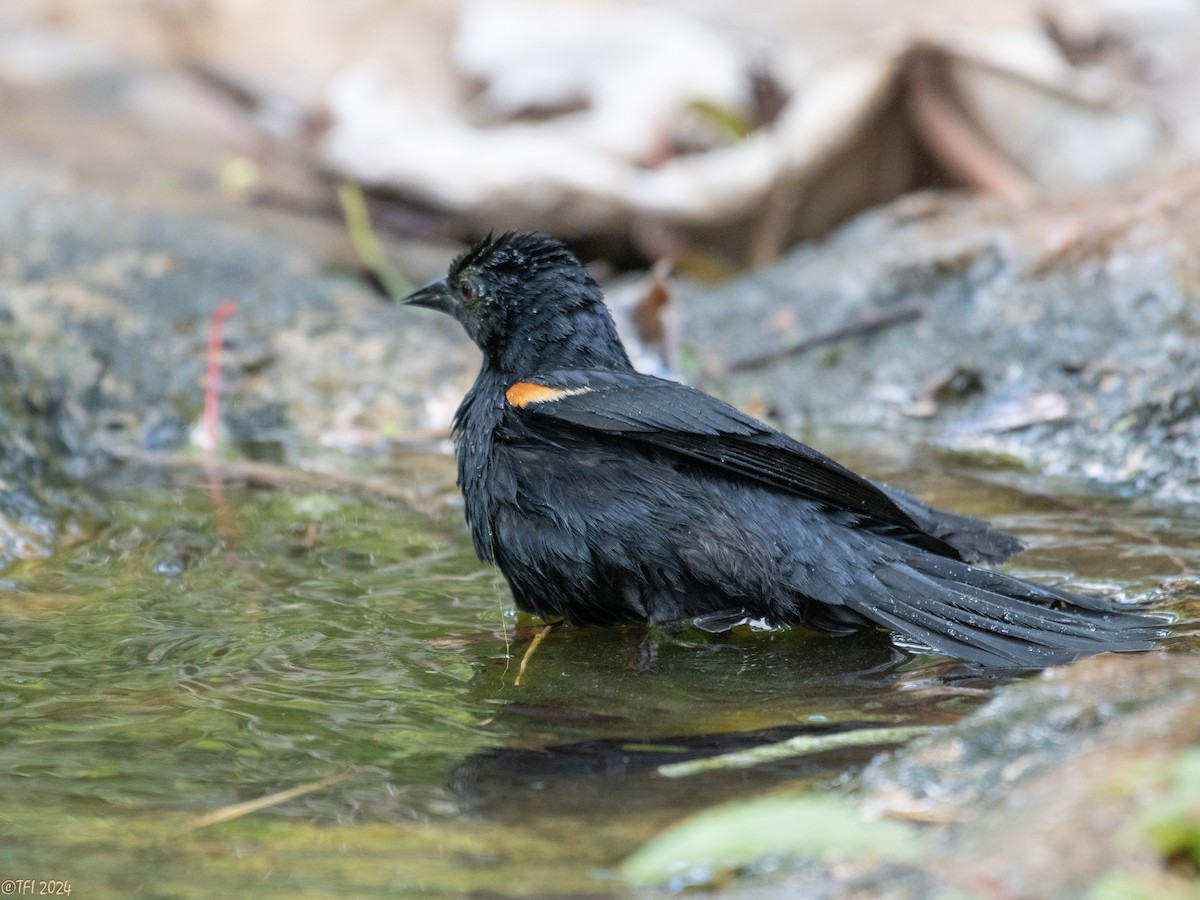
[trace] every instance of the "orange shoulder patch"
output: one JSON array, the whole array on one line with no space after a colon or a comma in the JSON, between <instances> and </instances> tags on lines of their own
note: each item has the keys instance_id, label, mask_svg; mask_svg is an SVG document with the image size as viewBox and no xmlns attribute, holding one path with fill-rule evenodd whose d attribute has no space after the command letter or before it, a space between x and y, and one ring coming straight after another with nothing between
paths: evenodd
<instances>
[{"instance_id":1,"label":"orange shoulder patch","mask_svg":"<svg viewBox=\"0 0 1200 900\"><path fill-rule=\"evenodd\" d=\"M567 389L555 388L528 382L517 382L508 389L505 395L508 402L514 407L523 408L531 404L542 403L589 392L591 388L583 387Z\"/></svg>"}]
</instances>

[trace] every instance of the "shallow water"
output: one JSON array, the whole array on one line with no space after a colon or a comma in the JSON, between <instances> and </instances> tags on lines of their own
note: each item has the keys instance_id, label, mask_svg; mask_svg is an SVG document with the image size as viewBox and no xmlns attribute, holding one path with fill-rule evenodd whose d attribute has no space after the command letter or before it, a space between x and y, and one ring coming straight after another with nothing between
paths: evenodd
<instances>
[{"instance_id":1,"label":"shallow water","mask_svg":"<svg viewBox=\"0 0 1200 900\"><path fill-rule=\"evenodd\" d=\"M830 753L760 769L668 781L654 774L656 764L853 724L933 724L953 721L987 698L991 683L956 664L899 651L877 635L835 640L801 630L710 635L695 629L553 629L520 670L538 623L513 615L502 580L476 563L455 502L450 458L398 459L396 478L421 478L410 503L339 493L226 486L223 499L201 482L130 479L107 497L112 524L50 558L26 561L0 574L0 879L67 880L76 896L216 896L577 895L621 892L613 866L666 824L695 809L787 782L820 784L867 761L871 749ZM1159 510L1119 499L1054 499L1002 486L1030 479L1002 472L954 473L936 467L897 474L872 470L941 504L989 517L1031 541L1014 572L1134 595L1178 579L1167 602L1196 599L1197 585L1182 573L1200 571L1200 512ZM325 786L238 818L196 827L205 813L327 779Z\"/></svg>"}]
</instances>

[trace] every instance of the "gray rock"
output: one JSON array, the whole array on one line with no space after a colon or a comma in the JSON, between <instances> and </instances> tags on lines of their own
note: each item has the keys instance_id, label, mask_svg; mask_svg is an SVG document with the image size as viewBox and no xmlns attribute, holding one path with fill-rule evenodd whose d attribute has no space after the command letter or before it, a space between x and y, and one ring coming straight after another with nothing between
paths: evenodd
<instances>
[{"instance_id":1,"label":"gray rock","mask_svg":"<svg viewBox=\"0 0 1200 900\"><path fill-rule=\"evenodd\" d=\"M1045 473L1177 500L1200 499L1200 304L1200 170L1191 169L1114 193L1045 201L1025 208L948 195L910 197L860 217L822 243L803 246L772 268L717 288L692 291L686 299L685 340L693 346L704 372L698 380L737 403L763 408L792 431L831 426L869 427L881 442L904 440L949 450L1004 455Z\"/></svg>"},{"instance_id":2,"label":"gray rock","mask_svg":"<svg viewBox=\"0 0 1200 900\"><path fill-rule=\"evenodd\" d=\"M449 323L390 305L353 279L326 273L320 256L301 241L274 235L270 216L228 209L221 213L138 204L52 177L12 170L0 183L0 480L0 563L49 550L66 509L51 501L50 486L95 476L112 457L143 457L149 453L200 453L191 437L203 410L210 317L225 298L237 300L240 310L225 322L221 396L222 456L244 455L292 464L309 463L326 448L355 451L385 446L390 438L439 433L469 382L469 342Z\"/></svg>"}]
</instances>

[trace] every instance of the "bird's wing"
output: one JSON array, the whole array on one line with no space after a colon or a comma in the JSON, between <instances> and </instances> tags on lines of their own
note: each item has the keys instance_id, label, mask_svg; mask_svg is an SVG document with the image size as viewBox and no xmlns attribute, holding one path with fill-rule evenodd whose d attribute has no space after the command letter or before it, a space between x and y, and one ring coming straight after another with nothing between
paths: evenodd
<instances>
[{"instance_id":1,"label":"bird's wing","mask_svg":"<svg viewBox=\"0 0 1200 900\"><path fill-rule=\"evenodd\" d=\"M970 563L1001 563L1027 548L1021 539L995 528L984 520L939 509L896 487L880 482L872 482L890 498L926 532L955 548L963 561Z\"/></svg>"},{"instance_id":2,"label":"bird's wing","mask_svg":"<svg viewBox=\"0 0 1200 900\"><path fill-rule=\"evenodd\" d=\"M961 557L960 551L932 534L879 487L817 451L705 393L677 383L634 372L603 370L561 370L516 381L506 392L506 400L526 424L535 428L551 424L622 438L675 453L708 466L780 490L788 492L861 516L863 525L943 555Z\"/></svg>"}]
</instances>

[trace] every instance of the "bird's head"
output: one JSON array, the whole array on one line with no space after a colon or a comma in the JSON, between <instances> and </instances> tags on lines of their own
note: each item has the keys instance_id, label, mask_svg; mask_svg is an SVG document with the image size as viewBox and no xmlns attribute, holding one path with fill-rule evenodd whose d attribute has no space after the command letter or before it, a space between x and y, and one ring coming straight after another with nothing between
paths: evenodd
<instances>
[{"instance_id":1,"label":"bird's head","mask_svg":"<svg viewBox=\"0 0 1200 900\"><path fill-rule=\"evenodd\" d=\"M571 252L558 241L538 233L509 233L496 237L489 236L453 261L446 278L435 282L407 297L405 303L442 311L456 318L483 352L486 364L516 376L559 368L629 368L629 363L597 283Z\"/></svg>"}]
</instances>

